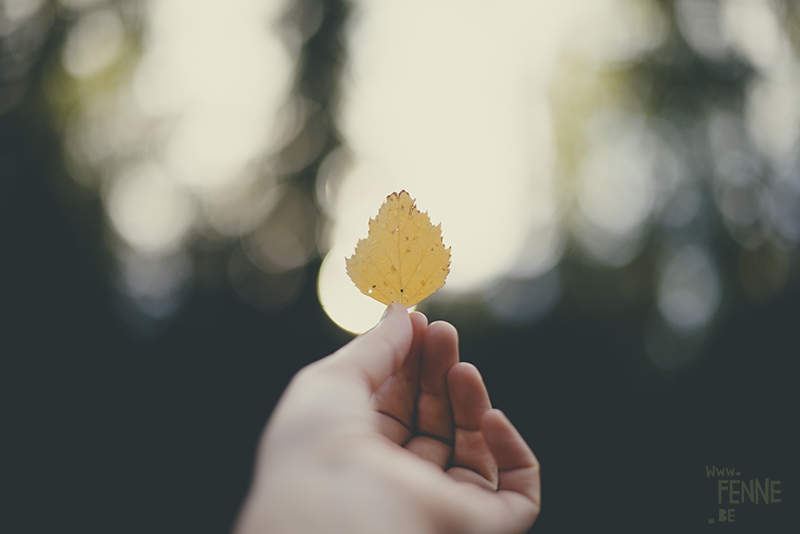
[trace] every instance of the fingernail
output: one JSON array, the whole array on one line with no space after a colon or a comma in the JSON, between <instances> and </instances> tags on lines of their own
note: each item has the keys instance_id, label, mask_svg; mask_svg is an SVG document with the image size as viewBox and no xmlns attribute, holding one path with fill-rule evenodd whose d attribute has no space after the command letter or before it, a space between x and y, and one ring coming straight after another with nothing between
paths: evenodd
<instances>
[{"instance_id":1,"label":"fingernail","mask_svg":"<svg viewBox=\"0 0 800 534\"><path fill-rule=\"evenodd\" d=\"M392 304L388 305L381 318L381 322L382 321L389 315L391 308L392 310Z\"/></svg>"}]
</instances>

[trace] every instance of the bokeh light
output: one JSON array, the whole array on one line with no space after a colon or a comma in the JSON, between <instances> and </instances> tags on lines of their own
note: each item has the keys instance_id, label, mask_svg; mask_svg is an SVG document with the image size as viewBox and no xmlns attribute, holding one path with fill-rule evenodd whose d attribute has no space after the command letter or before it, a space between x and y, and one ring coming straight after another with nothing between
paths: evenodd
<instances>
[{"instance_id":1,"label":"bokeh light","mask_svg":"<svg viewBox=\"0 0 800 534\"><path fill-rule=\"evenodd\" d=\"M134 249L150 253L175 250L192 223L194 216L193 206L187 194L175 185L163 171L151 164L126 171L110 183L106 203L109 217L114 228L123 239Z\"/></svg>"},{"instance_id":2,"label":"bokeh light","mask_svg":"<svg viewBox=\"0 0 800 534\"><path fill-rule=\"evenodd\" d=\"M114 9L104 9L89 13L79 19L71 30L64 46L62 59L64 67L69 74L81 78L88 77L99 72L113 63L121 52L124 38L124 27L119 15Z\"/></svg>"},{"instance_id":3,"label":"bokeh light","mask_svg":"<svg viewBox=\"0 0 800 534\"><path fill-rule=\"evenodd\" d=\"M366 231L366 223L388 193L406 188L442 227L445 243L453 249L451 273L444 288L432 299L482 295L495 312L510 316L515 307L496 290L517 283L503 278L509 275L527 287L559 263L571 232L592 259L610 265L624 265L638 253L646 236L644 231L656 202L657 182L675 168L672 153L651 133L643 112L611 107L595 110L594 119L557 116L563 111L553 106L553 93L561 82L580 89L582 82L563 70L574 59L586 65L577 76L605 63L627 64L658 48L668 37L668 23L662 8L655 4L611 0L580 7L565 4L537 5L510 0L491 7L473 3L454 12L444 3L425 4L426 17L419 17L417 3L358 3L358 22L350 33L351 76L346 82L341 124L350 154L337 173L321 172L320 181L334 183L323 194L333 220L329 258L349 251ZM559 160L559 121L578 120L586 149L572 171ZM347 314L357 315L370 304L353 288L338 297L349 301L333 319L341 325L351 324ZM319 296L329 313L336 308L324 297L335 293L324 285L346 281L335 277L322 279ZM544 315L530 312L519 316L532 318ZM568 112L574 116L574 98Z\"/></svg>"},{"instance_id":4,"label":"bokeh light","mask_svg":"<svg viewBox=\"0 0 800 534\"><path fill-rule=\"evenodd\" d=\"M304 279L304 265L316 255L316 209L304 196L277 184L274 158L305 117L305 107L291 103L293 49L282 38L280 30L287 3L238 0L221 9L215 1L168 0L125 6L115 3L71 0L62 4L73 17L62 52L63 73L54 75L48 88L53 101L63 109L67 165L74 179L83 186L100 189L111 229L111 247L119 264L121 294L134 304L125 309L141 311L146 323L170 318L178 309L193 276L191 248L199 235L205 242L242 243L231 256L227 270L233 286L244 300L262 309L277 310L293 302Z\"/></svg>"},{"instance_id":5,"label":"bokeh light","mask_svg":"<svg viewBox=\"0 0 800 534\"><path fill-rule=\"evenodd\" d=\"M69 19L59 62L44 83L63 130L66 165L77 186L100 193L108 225L107 242L117 261L119 294L148 322L167 320L177 312L191 285L226 281L243 302L271 314L292 305L314 281L322 308L344 331L362 332L376 323L384 307L363 296L346 277L345 262L387 195L405 188L442 228L444 243L452 248L452 266L445 287L421 305L468 306L501 323L525 325L555 314L564 300L600 313L634 303L643 310L642 339L652 365L667 371L689 363L737 295L755 302L767 301L791 285L800 235L800 71L797 30L787 23L788 4L763 0L599 1L581 5L503 0L494 4L466 3L455 10L447 2L353 2L348 9L329 11L319 2L237 0L224 9L209 1L174 0L136 4L96 0L63 0L57 3L4 1L2 110L16 107L52 9ZM598 272L609 288L588 291Z\"/></svg>"},{"instance_id":6,"label":"bokeh light","mask_svg":"<svg viewBox=\"0 0 800 534\"><path fill-rule=\"evenodd\" d=\"M540 5L508 1L490 7L472 3L455 12L443 3L426 3L424 18L416 2L359 2L348 39L351 62L339 120L346 147L330 154L318 171L317 198L329 220L320 247L326 254L318 282L319 298L331 319L347 330L361 333L378 319L382 308L361 295L344 275L344 263L387 194L406 188L442 227L444 242L453 249L451 275L431 302L482 302L494 317L506 323L526 324L552 313L582 269L610 269L620 287L626 287L622 268L636 262L652 276L651 294L643 297L651 306L643 338L652 364L665 371L690 363L732 293L728 280L740 278L742 290L754 300L781 290L790 271L790 254L799 237L800 85L797 54L781 18L781 5L762 1L679 1L672 4L610 0L586 6ZM675 70L708 68L707 93L685 93L679 78L659 79L664 64ZM718 213L724 233L744 249L739 263L719 263L720 243L712 213ZM619 302L589 302L600 310Z\"/></svg>"},{"instance_id":7,"label":"bokeh light","mask_svg":"<svg viewBox=\"0 0 800 534\"><path fill-rule=\"evenodd\" d=\"M670 325L679 333L691 334L701 330L713 319L719 305L721 296L720 283L716 269L711 260L704 251L695 247L688 246L676 252L668 259L662 270L658 292L658 306L661 313Z\"/></svg>"}]
</instances>

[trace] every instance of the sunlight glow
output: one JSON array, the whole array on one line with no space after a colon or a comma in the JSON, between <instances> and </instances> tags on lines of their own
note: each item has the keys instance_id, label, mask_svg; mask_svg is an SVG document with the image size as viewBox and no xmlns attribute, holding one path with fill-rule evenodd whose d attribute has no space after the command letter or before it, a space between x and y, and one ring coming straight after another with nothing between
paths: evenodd
<instances>
[{"instance_id":1,"label":"sunlight glow","mask_svg":"<svg viewBox=\"0 0 800 534\"><path fill-rule=\"evenodd\" d=\"M349 256L353 252L340 249L332 249L321 265L318 281L318 294L322 307L329 316L334 319L341 328L353 333L361 333L373 327L380 319L387 307L383 304L362 294L355 287L347 275L345 269L345 253Z\"/></svg>"},{"instance_id":2,"label":"sunlight glow","mask_svg":"<svg viewBox=\"0 0 800 534\"><path fill-rule=\"evenodd\" d=\"M351 254L358 239L366 236L367 224L387 195L405 188L435 223L441 221L444 244L452 247L452 269L444 287L433 299L480 294L500 316L518 313L533 318L540 312L522 310L511 298L492 296L499 279L513 275L527 291L557 296L557 283L535 283L559 262L565 243L563 192L560 188L550 99L553 78L565 54L584 56L589 62L633 60L662 44L668 29L664 13L654 5L625 0L608 0L578 7L570 3L533 3L520 0L503 0L495 3L463 2L455 10L449 1L357 2L358 17L349 36L350 78L346 80L341 126L351 158L331 177L326 167L320 173L323 204L334 220L327 244L331 248L318 289L322 301L335 292L327 284L344 283L353 301L340 309L327 304L328 313L340 325L358 324L359 302L369 303L347 279L326 274L344 260L333 255ZM633 242L653 206L651 163L645 156L636 157L640 142L630 137L612 141L613 160L599 156L587 164L582 201L587 215L618 241ZM615 244L604 249L610 263L621 262L620 247Z\"/></svg>"},{"instance_id":3,"label":"sunlight glow","mask_svg":"<svg viewBox=\"0 0 800 534\"><path fill-rule=\"evenodd\" d=\"M441 221L444 244L452 247L452 265L442 295L480 290L519 264L521 251L533 228L552 228L559 213L552 181L552 138L547 100L547 84L556 56L565 9L513 1L488 4L466 2L455 11L449 2L411 2L359 3L359 21L351 35L352 78L347 87L341 126L354 159L325 197L335 220L329 241L332 247L320 278L320 296L329 314L339 325L374 324L374 315L360 309L371 304L349 281L325 273L335 266L343 271L344 254L351 254L358 239L366 236L367 223L389 193L406 189L435 224ZM332 283L342 283L354 302L338 309L324 296L333 294ZM556 247L538 247L530 260L540 266L552 262L546 258L556 253ZM370 319L360 322L353 317L362 315Z\"/></svg>"}]
</instances>

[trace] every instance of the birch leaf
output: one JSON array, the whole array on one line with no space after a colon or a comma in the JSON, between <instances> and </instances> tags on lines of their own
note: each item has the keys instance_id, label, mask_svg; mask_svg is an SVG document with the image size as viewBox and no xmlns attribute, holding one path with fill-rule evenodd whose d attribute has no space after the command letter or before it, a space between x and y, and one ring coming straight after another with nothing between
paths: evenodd
<instances>
[{"instance_id":1,"label":"birch leaf","mask_svg":"<svg viewBox=\"0 0 800 534\"><path fill-rule=\"evenodd\" d=\"M347 273L360 291L384 304L399 302L408 307L415 305L443 286L448 273L451 259L450 248L444 248L441 232L441 224L433 226L428 215L419 211L410 195L405 190L388 196L374 219L370 219L368 237L358 241L354 254L346 260Z\"/></svg>"}]
</instances>

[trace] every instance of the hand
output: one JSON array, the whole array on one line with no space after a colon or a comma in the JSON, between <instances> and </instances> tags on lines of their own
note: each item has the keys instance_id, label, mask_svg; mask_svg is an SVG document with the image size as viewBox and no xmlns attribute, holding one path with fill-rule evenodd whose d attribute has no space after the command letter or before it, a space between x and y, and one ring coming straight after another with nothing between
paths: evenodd
<instances>
[{"instance_id":1,"label":"hand","mask_svg":"<svg viewBox=\"0 0 800 534\"><path fill-rule=\"evenodd\" d=\"M332 355L304 368L295 376L277 406L261 440L252 488L236 525L236 534L287 533L519 533L527 531L540 510L539 465L533 453L503 413L492 408L479 371L469 363L459 363L456 329L441 321L428 325L426 317L419 312L408 314L400 304L392 304L379 324Z\"/></svg>"}]
</instances>

